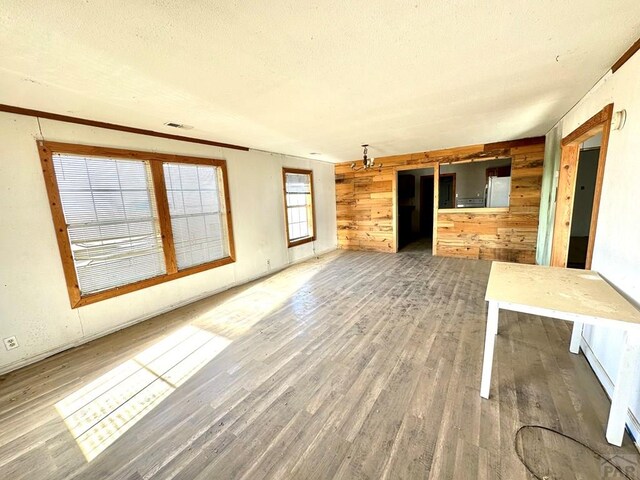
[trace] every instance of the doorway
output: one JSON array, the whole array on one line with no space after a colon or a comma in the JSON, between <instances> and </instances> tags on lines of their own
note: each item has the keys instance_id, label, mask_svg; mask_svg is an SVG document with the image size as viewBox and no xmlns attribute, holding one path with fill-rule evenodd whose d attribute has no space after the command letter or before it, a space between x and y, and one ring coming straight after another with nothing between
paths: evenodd
<instances>
[{"instance_id":1,"label":"doorway","mask_svg":"<svg viewBox=\"0 0 640 480\"><path fill-rule=\"evenodd\" d=\"M613 110L613 104L609 104L562 140L561 147L561 160L556 199L557 197L554 225L551 258L551 265L561 267L573 266L587 269L591 268L605 164ZM579 181L581 160L587 165L588 160L584 160L582 153L595 138L599 144L597 154L597 163L592 196L588 190L588 185ZM578 237L579 230L573 224L586 218L589 225L586 236L586 250L584 246L585 238L574 240L573 252L576 258L569 259L571 236ZM589 166L585 166L583 177L588 177ZM576 191L585 193L577 196ZM585 205L585 201L589 204L590 197L590 207Z\"/></svg>"},{"instance_id":2,"label":"doorway","mask_svg":"<svg viewBox=\"0 0 640 480\"><path fill-rule=\"evenodd\" d=\"M433 217L434 207L434 175L426 175L420 177L420 214L419 228L421 237L432 239L433 233L433 227L434 221Z\"/></svg>"},{"instance_id":3,"label":"doorway","mask_svg":"<svg viewBox=\"0 0 640 480\"><path fill-rule=\"evenodd\" d=\"M599 136L588 140L594 140L599 145L592 147L583 147L587 142L583 144L579 154L571 224L567 267L585 269L586 263L591 220L597 175L597 168L600 151Z\"/></svg>"},{"instance_id":4,"label":"doorway","mask_svg":"<svg viewBox=\"0 0 640 480\"><path fill-rule=\"evenodd\" d=\"M434 211L434 168L422 168L420 169L406 170L398 172L397 187L398 243L398 250L405 252L426 252L431 253L434 221L433 217Z\"/></svg>"}]
</instances>

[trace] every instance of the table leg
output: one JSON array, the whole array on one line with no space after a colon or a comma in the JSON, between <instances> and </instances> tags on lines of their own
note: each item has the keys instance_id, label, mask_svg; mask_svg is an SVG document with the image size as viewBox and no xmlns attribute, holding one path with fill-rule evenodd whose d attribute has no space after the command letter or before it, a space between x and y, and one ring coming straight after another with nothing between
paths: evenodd
<instances>
[{"instance_id":1,"label":"table leg","mask_svg":"<svg viewBox=\"0 0 640 480\"><path fill-rule=\"evenodd\" d=\"M575 321L573 325L571 340L569 349L571 353L577 354L579 353L580 343L582 335L583 327L583 323Z\"/></svg>"},{"instance_id":2,"label":"table leg","mask_svg":"<svg viewBox=\"0 0 640 480\"><path fill-rule=\"evenodd\" d=\"M498 326L499 308L497 303L490 301L488 308L487 324L486 328L484 352L482 376L480 392L481 397L488 399L489 397L491 380L493 357L494 353L495 339L497 332Z\"/></svg>"},{"instance_id":3,"label":"table leg","mask_svg":"<svg viewBox=\"0 0 640 480\"><path fill-rule=\"evenodd\" d=\"M610 412L607 426L606 435L607 441L614 445L621 446L623 440L627 416L627 412L634 383L637 366L640 359L640 334L626 331L624 335L624 345L621 357L619 363L618 371L611 402Z\"/></svg>"}]
</instances>

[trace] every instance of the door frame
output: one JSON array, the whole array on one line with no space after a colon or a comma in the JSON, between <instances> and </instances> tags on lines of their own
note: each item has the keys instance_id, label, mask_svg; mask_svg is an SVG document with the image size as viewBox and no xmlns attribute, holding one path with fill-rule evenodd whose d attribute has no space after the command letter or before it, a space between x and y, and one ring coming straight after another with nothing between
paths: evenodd
<instances>
[{"instance_id":1,"label":"door frame","mask_svg":"<svg viewBox=\"0 0 640 480\"><path fill-rule=\"evenodd\" d=\"M605 166L613 112L613 103L607 105L600 111L561 140L561 159L558 183L556 194L556 204L551 255L551 266L566 267L567 263L576 183L580 151L580 145L589 138L602 132L602 139L600 149L589 234L585 269L590 270L591 268Z\"/></svg>"},{"instance_id":2,"label":"door frame","mask_svg":"<svg viewBox=\"0 0 640 480\"><path fill-rule=\"evenodd\" d=\"M438 186L439 162L426 161L425 162L408 165L400 165L393 168L392 183L392 228L394 233L393 238L393 252L398 253L399 238L398 217L398 180L399 172L403 171L433 168L434 184L434 218L432 248L432 256L437 256L437 215L438 193Z\"/></svg>"}]
</instances>

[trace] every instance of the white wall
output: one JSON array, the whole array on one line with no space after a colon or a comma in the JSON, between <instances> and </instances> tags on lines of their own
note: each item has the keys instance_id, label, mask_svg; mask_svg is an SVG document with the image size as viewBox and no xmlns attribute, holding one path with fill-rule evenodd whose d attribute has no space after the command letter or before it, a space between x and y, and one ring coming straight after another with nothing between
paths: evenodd
<instances>
[{"instance_id":1,"label":"white wall","mask_svg":"<svg viewBox=\"0 0 640 480\"><path fill-rule=\"evenodd\" d=\"M636 200L640 178L640 54L637 53L614 74L610 72L562 119L562 137L566 136L609 103L614 102L614 111L627 109L627 122L622 130L611 132L608 147L592 266L635 303L640 304L640 218ZM622 334L614 330L590 327L585 329L583 336L583 348L605 389L611 394L616 377L622 344ZM640 416L640 393L636 389L632 407L633 417L630 417L630 426L636 437L640 441L637 420Z\"/></svg>"},{"instance_id":2,"label":"white wall","mask_svg":"<svg viewBox=\"0 0 640 480\"><path fill-rule=\"evenodd\" d=\"M0 344L0 372L8 371L58 351L87 341L172 308L268 273L267 258L271 263L271 270L279 269L291 263L337 247L334 165L322 162L253 151L244 152L40 119L42 135L36 118L0 113L0 338L16 335L20 347L7 352ZM227 163L236 252L235 263L151 287L73 310L70 307L35 140L43 138L47 140L225 159ZM317 241L290 249L286 248L281 170L283 166L313 169Z\"/></svg>"},{"instance_id":3,"label":"white wall","mask_svg":"<svg viewBox=\"0 0 640 480\"><path fill-rule=\"evenodd\" d=\"M556 198L556 192L558 184L561 155L562 126L561 121L546 134L545 143L543 174L542 178L540 207L536 253L536 264L543 265L550 265L553 226L555 220Z\"/></svg>"}]
</instances>

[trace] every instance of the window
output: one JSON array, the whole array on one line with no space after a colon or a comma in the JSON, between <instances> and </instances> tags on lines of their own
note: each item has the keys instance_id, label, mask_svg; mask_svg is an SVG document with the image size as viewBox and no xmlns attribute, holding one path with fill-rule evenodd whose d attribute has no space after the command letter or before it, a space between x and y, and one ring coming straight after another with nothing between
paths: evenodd
<instances>
[{"instance_id":1,"label":"window","mask_svg":"<svg viewBox=\"0 0 640 480\"><path fill-rule=\"evenodd\" d=\"M221 209L223 202L220 186L220 169L214 166L171 163L164 163L163 167L167 193L178 269L182 269L216 260L228 256L228 235L224 213Z\"/></svg>"},{"instance_id":2,"label":"window","mask_svg":"<svg viewBox=\"0 0 640 480\"><path fill-rule=\"evenodd\" d=\"M475 161L464 163L441 164L439 178L439 209L478 208L508 208L510 201L511 177L511 158Z\"/></svg>"},{"instance_id":3,"label":"window","mask_svg":"<svg viewBox=\"0 0 640 480\"><path fill-rule=\"evenodd\" d=\"M226 165L224 161L39 141L39 149L72 308L84 305L200 271L234 262L231 222L227 196Z\"/></svg>"},{"instance_id":4,"label":"window","mask_svg":"<svg viewBox=\"0 0 640 480\"><path fill-rule=\"evenodd\" d=\"M283 168L283 176L286 218L286 229L288 245L290 247L313 241L315 241L313 201L313 184L312 171Z\"/></svg>"}]
</instances>

